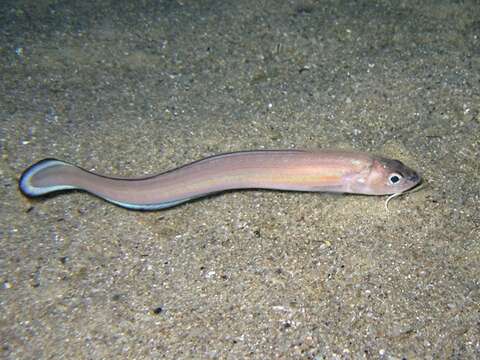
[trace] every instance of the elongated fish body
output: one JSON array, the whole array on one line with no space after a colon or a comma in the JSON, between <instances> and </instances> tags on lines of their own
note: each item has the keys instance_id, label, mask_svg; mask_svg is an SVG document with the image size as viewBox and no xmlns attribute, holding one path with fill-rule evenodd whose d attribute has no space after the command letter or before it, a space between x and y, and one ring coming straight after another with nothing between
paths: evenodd
<instances>
[{"instance_id":1,"label":"elongated fish body","mask_svg":"<svg viewBox=\"0 0 480 360\"><path fill-rule=\"evenodd\" d=\"M419 175L398 160L392 160L360 152L323 150L319 151L289 150L262 150L227 153L209 157L154 176L130 179L109 177L97 174L60 160L52 159L44 159L28 168L21 176L19 186L22 192L29 197L36 197L54 192L75 189L86 191L110 202L129 209L146 210L165 209L201 197L227 190L240 189L269 189L280 190L351 193L370 195L381 195L401 193L417 185L420 181Z\"/></svg>"}]
</instances>

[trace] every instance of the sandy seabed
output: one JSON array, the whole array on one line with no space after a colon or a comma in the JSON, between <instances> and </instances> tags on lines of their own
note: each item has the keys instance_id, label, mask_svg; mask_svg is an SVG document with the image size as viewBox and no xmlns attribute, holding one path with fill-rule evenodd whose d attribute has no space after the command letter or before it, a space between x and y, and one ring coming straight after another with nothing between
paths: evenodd
<instances>
[{"instance_id":1,"label":"sandy seabed","mask_svg":"<svg viewBox=\"0 0 480 360\"><path fill-rule=\"evenodd\" d=\"M103 1L9 0L0 2L0 185L0 357L8 359L223 358L389 359L480 358L480 6L477 1L205 1ZM336 148L369 151L404 161L423 175L425 188L392 201L387 214L382 197L262 191L229 192L188 203L166 211L130 212L78 191L38 200L24 198L16 184L23 169L44 157L60 158L106 175L135 176L157 173L212 154L241 149Z\"/></svg>"}]
</instances>

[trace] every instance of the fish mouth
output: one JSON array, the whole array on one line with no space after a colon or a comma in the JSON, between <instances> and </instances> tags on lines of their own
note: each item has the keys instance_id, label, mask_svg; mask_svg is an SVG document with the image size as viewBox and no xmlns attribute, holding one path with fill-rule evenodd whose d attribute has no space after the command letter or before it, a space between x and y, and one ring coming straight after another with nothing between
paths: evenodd
<instances>
[{"instance_id":1,"label":"fish mouth","mask_svg":"<svg viewBox=\"0 0 480 360\"><path fill-rule=\"evenodd\" d=\"M416 173L414 173L410 175L407 178L407 180L413 183L417 183L416 184L420 183L421 179L421 177Z\"/></svg>"},{"instance_id":2,"label":"fish mouth","mask_svg":"<svg viewBox=\"0 0 480 360\"><path fill-rule=\"evenodd\" d=\"M424 182L420 175L419 175L416 173L413 174L407 177L407 180L411 183L410 187L403 191L404 192L415 192L419 190L424 187Z\"/></svg>"},{"instance_id":3,"label":"fish mouth","mask_svg":"<svg viewBox=\"0 0 480 360\"><path fill-rule=\"evenodd\" d=\"M416 192L421 189L425 186L425 182L422 181L422 179L417 173L413 172L412 174L406 177L406 179L412 182L411 186L403 191L392 194L386 199L385 204L385 208L388 214L389 211L388 208L388 204L390 200L396 197L400 196L404 194Z\"/></svg>"}]
</instances>

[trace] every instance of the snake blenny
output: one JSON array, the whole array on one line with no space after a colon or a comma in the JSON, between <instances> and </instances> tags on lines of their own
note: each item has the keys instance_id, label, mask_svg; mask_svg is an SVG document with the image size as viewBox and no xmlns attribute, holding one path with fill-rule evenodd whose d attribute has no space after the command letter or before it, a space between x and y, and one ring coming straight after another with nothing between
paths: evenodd
<instances>
[{"instance_id":1,"label":"snake blenny","mask_svg":"<svg viewBox=\"0 0 480 360\"><path fill-rule=\"evenodd\" d=\"M169 208L188 201L227 190L244 189L267 189L293 191L349 193L371 195L390 195L395 196L413 188L420 183L421 179L419 175L400 161L360 152L328 150L307 151L303 150L256 150L227 153L211 156L159 174L141 178L119 178L100 175L63 161L52 159L44 159L29 167L21 176L19 186L22 192L29 197L35 197L59 191L74 189L85 191L124 208L139 210L153 210Z\"/></svg>"}]
</instances>

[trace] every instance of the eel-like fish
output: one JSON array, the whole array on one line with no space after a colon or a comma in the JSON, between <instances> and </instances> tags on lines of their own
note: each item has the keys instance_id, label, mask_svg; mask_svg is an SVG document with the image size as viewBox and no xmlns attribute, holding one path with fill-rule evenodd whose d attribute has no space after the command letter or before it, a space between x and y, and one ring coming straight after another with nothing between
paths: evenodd
<instances>
[{"instance_id":1,"label":"eel-like fish","mask_svg":"<svg viewBox=\"0 0 480 360\"><path fill-rule=\"evenodd\" d=\"M124 208L139 210L154 210L168 208L201 197L227 190L240 189L267 189L297 191L350 193L370 195L380 195L397 194L404 192L420 183L420 175L399 161L359 152L326 150L311 151L299 150L260 150L228 153L212 156L153 176L129 179L103 176L62 161L54 159L44 159L29 167L22 175L19 181L19 187L24 194L30 197L35 197L59 191L74 189L85 191Z\"/></svg>"}]
</instances>

